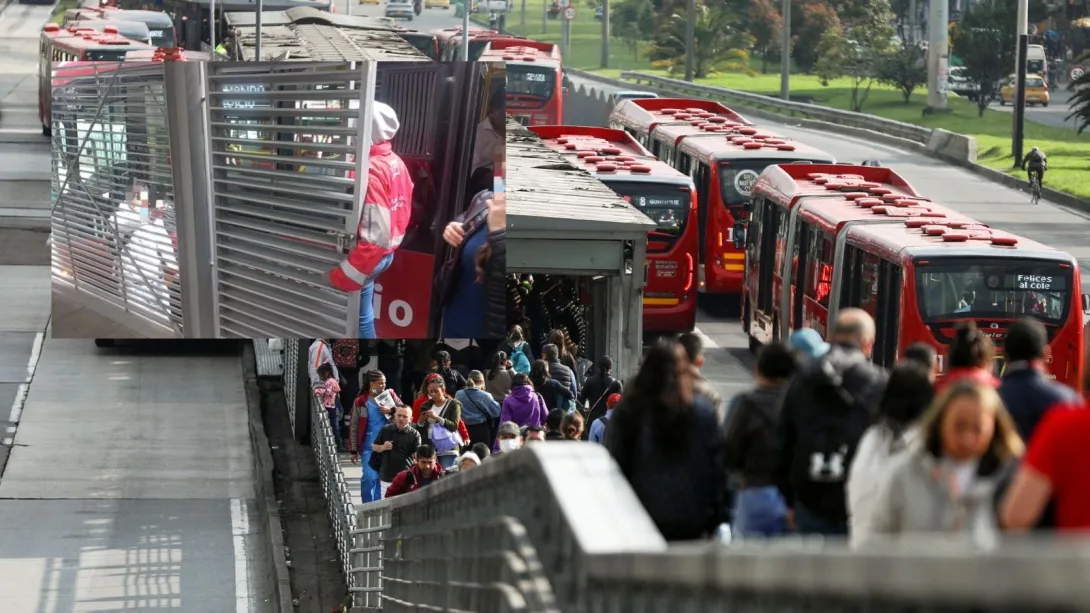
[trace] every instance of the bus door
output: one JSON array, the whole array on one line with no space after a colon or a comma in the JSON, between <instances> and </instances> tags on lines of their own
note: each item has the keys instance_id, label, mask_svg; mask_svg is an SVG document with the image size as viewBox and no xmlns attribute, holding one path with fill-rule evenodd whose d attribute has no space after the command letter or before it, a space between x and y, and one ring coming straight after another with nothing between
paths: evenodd
<instances>
[{"instance_id":1,"label":"bus door","mask_svg":"<svg viewBox=\"0 0 1090 613\"><path fill-rule=\"evenodd\" d=\"M793 240L793 250L792 273L791 278L783 282L793 285L791 300L790 330L795 330L801 328L803 324L803 303L801 290L802 286L799 272L806 270L809 258L810 233L805 231L803 220L797 220Z\"/></svg>"},{"instance_id":2,"label":"bus door","mask_svg":"<svg viewBox=\"0 0 1090 613\"><path fill-rule=\"evenodd\" d=\"M778 227L781 216L780 208L773 202L767 199L762 201L758 230L759 237L755 239L759 244L759 251L756 256L759 266L759 287L757 297L757 306L759 311L770 317L773 311L773 284L776 271L774 264Z\"/></svg>"},{"instance_id":3,"label":"bus door","mask_svg":"<svg viewBox=\"0 0 1090 613\"><path fill-rule=\"evenodd\" d=\"M876 321L877 323L876 340L873 354L875 363L890 369L897 359L900 306L903 273L901 267L884 259L879 259L879 265L877 290L878 294Z\"/></svg>"},{"instance_id":4,"label":"bus door","mask_svg":"<svg viewBox=\"0 0 1090 613\"><path fill-rule=\"evenodd\" d=\"M698 242L697 259L700 264L704 264L708 227L707 221L709 206L709 195L711 183L711 168L703 162L696 162L692 175L696 186L698 203ZM682 154L688 164L692 164L690 156Z\"/></svg>"},{"instance_id":5,"label":"bus door","mask_svg":"<svg viewBox=\"0 0 1090 613\"><path fill-rule=\"evenodd\" d=\"M841 285L839 303L829 310L831 315L843 308L860 308L868 312L876 320L876 336L872 360L877 364L890 368L895 363L898 349L900 304L903 278L901 267L855 246L847 245L844 250L843 260L837 271L838 281Z\"/></svg>"}]
</instances>

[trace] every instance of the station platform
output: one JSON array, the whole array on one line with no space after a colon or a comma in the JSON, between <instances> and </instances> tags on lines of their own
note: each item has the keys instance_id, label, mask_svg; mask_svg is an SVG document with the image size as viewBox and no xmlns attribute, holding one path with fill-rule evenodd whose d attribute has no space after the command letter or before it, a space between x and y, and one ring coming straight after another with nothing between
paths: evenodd
<instances>
[{"instance_id":1,"label":"station platform","mask_svg":"<svg viewBox=\"0 0 1090 613\"><path fill-rule=\"evenodd\" d=\"M255 498L253 461L241 359L237 350L195 348L154 352L138 348L98 349L91 340L57 340L46 332L18 421L6 467L0 479L0 612L13 613L176 610L197 613L256 612L268 610L268 580L262 553L267 547ZM47 268L35 267L47 279Z\"/></svg>"}]
</instances>

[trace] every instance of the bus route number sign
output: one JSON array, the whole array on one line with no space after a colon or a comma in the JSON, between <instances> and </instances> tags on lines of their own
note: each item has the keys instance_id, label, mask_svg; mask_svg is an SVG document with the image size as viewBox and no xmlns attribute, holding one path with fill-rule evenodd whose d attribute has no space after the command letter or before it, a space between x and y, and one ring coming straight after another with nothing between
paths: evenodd
<instances>
[{"instance_id":1,"label":"bus route number sign","mask_svg":"<svg viewBox=\"0 0 1090 613\"><path fill-rule=\"evenodd\" d=\"M1016 279L1017 290L1033 290L1048 291L1052 289L1053 277L1044 275L1027 275L1017 274Z\"/></svg>"}]
</instances>

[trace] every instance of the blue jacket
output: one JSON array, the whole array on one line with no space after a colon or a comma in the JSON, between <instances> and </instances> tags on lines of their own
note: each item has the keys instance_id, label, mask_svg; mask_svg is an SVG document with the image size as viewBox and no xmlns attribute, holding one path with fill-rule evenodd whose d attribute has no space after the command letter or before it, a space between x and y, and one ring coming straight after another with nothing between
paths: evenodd
<instances>
[{"instance_id":1,"label":"blue jacket","mask_svg":"<svg viewBox=\"0 0 1090 613\"><path fill-rule=\"evenodd\" d=\"M1023 440L1027 442L1046 412L1058 404L1078 401L1078 394L1072 389L1060 383L1047 379L1043 373L1024 362L1013 362L1008 364L998 392L1003 402L1014 421Z\"/></svg>"},{"instance_id":2,"label":"blue jacket","mask_svg":"<svg viewBox=\"0 0 1090 613\"><path fill-rule=\"evenodd\" d=\"M455 398L462 406L461 417L466 426L482 424L491 419L498 419L501 411L501 406L488 392L474 388L464 388L456 393Z\"/></svg>"},{"instance_id":3,"label":"blue jacket","mask_svg":"<svg viewBox=\"0 0 1090 613\"><path fill-rule=\"evenodd\" d=\"M592 422L590 429L588 440L591 442L600 443L604 443L604 436L607 423L613 415L614 411L612 408L606 411L603 417L601 417Z\"/></svg>"},{"instance_id":4,"label":"blue jacket","mask_svg":"<svg viewBox=\"0 0 1090 613\"><path fill-rule=\"evenodd\" d=\"M388 423L386 416L372 398L367 400L367 427L362 439L360 454L363 466L367 466L367 462L370 458L370 456L373 451L372 447L379 433Z\"/></svg>"}]
</instances>

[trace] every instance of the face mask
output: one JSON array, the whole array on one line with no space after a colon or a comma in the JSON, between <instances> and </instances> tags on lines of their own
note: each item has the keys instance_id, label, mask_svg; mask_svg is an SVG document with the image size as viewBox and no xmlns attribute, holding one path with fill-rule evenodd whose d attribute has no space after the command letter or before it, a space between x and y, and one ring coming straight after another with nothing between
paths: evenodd
<instances>
[{"instance_id":1,"label":"face mask","mask_svg":"<svg viewBox=\"0 0 1090 613\"><path fill-rule=\"evenodd\" d=\"M499 447L501 451L506 452L510 452L516 450L520 448L520 444L518 439L501 439L499 442Z\"/></svg>"}]
</instances>

